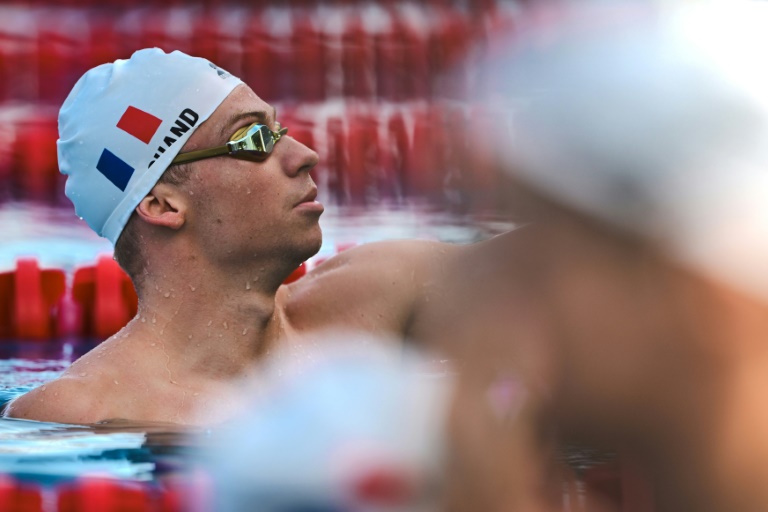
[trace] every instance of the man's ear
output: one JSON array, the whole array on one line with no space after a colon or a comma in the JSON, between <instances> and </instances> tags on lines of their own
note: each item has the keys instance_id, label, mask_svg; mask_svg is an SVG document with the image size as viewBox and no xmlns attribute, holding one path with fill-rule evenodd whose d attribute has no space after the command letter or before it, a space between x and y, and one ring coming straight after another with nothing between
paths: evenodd
<instances>
[{"instance_id":1,"label":"man's ear","mask_svg":"<svg viewBox=\"0 0 768 512\"><path fill-rule=\"evenodd\" d=\"M167 227L176 230L180 229L184 225L187 205L185 199L178 189L171 185L159 183L155 185L147 196L144 197L136 208L136 212L143 221L153 225Z\"/></svg>"}]
</instances>

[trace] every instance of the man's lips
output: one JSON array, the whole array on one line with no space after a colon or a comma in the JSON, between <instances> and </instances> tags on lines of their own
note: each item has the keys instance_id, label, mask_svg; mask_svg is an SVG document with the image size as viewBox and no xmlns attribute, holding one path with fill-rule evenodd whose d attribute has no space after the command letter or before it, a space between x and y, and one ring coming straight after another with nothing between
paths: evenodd
<instances>
[{"instance_id":1,"label":"man's lips","mask_svg":"<svg viewBox=\"0 0 768 512\"><path fill-rule=\"evenodd\" d=\"M296 206L306 203L314 203L317 197L317 188L313 188L304 195L295 205Z\"/></svg>"}]
</instances>

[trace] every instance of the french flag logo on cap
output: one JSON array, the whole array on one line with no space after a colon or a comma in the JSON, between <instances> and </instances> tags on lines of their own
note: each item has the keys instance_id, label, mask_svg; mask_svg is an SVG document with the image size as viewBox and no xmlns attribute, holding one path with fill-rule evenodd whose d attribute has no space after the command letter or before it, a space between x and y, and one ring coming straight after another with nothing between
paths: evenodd
<instances>
[{"instance_id":1,"label":"french flag logo on cap","mask_svg":"<svg viewBox=\"0 0 768 512\"><path fill-rule=\"evenodd\" d=\"M116 127L131 135L145 144L149 143L162 123L162 120L148 113L133 106L129 106L119 120ZM95 168L123 192L133 174L135 169L108 149L104 148Z\"/></svg>"}]
</instances>

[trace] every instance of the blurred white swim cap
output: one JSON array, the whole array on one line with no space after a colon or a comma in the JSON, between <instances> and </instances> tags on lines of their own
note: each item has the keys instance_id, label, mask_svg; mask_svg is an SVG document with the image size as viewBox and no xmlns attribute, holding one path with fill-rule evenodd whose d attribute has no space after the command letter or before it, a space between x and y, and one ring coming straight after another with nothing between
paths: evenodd
<instances>
[{"instance_id":1,"label":"blurred white swim cap","mask_svg":"<svg viewBox=\"0 0 768 512\"><path fill-rule=\"evenodd\" d=\"M648 239L681 262L768 298L768 66L764 65L768 46L768 3L730 0L723 2L691 2L679 7L650 10L628 3L573 4L577 14L531 37L517 37L485 69L485 83L496 83L494 102L509 102L514 133L496 133L499 155L518 180L566 205ZM616 4L630 7L620 14Z\"/></svg>"},{"instance_id":2,"label":"blurred white swim cap","mask_svg":"<svg viewBox=\"0 0 768 512\"><path fill-rule=\"evenodd\" d=\"M168 54L157 48L138 50L127 60L120 60L91 69L78 81L64 103L59 114L58 158L60 171L67 176L65 194L74 204L77 215L82 216L96 233L115 243L136 206L146 196L197 127L208 118L236 86L243 82L203 58L192 57L178 51Z\"/></svg>"}]
</instances>

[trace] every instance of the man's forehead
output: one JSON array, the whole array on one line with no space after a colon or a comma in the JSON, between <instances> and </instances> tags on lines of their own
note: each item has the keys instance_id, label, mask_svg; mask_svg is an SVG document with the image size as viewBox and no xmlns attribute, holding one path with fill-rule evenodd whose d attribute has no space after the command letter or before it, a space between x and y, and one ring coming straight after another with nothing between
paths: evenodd
<instances>
[{"instance_id":1,"label":"man's forehead","mask_svg":"<svg viewBox=\"0 0 768 512\"><path fill-rule=\"evenodd\" d=\"M228 136L230 132L234 131L239 123L244 120L251 122L257 122L271 126L276 118L276 110L274 107L267 105L266 109L262 108L252 110L247 107L243 110L234 112L230 116L221 126L219 136Z\"/></svg>"},{"instance_id":2,"label":"man's forehead","mask_svg":"<svg viewBox=\"0 0 768 512\"><path fill-rule=\"evenodd\" d=\"M241 119L247 117L257 117L264 121L273 121L275 117L276 113L274 108L255 94L251 88L244 84L235 89L222 103L213 115L221 124L222 129L237 123Z\"/></svg>"},{"instance_id":3,"label":"man's forehead","mask_svg":"<svg viewBox=\"0 0 768 512\"><path fill-rule=\"evenodd\" d=\"M269 124L275 121L276 109L260 98L247 85L243 84L234 89L210 117L195 132L184 147L185 152L199 147L228 141L233 132L237 129L237 124L247 121Z\"/></svg>"}]
</instances>

